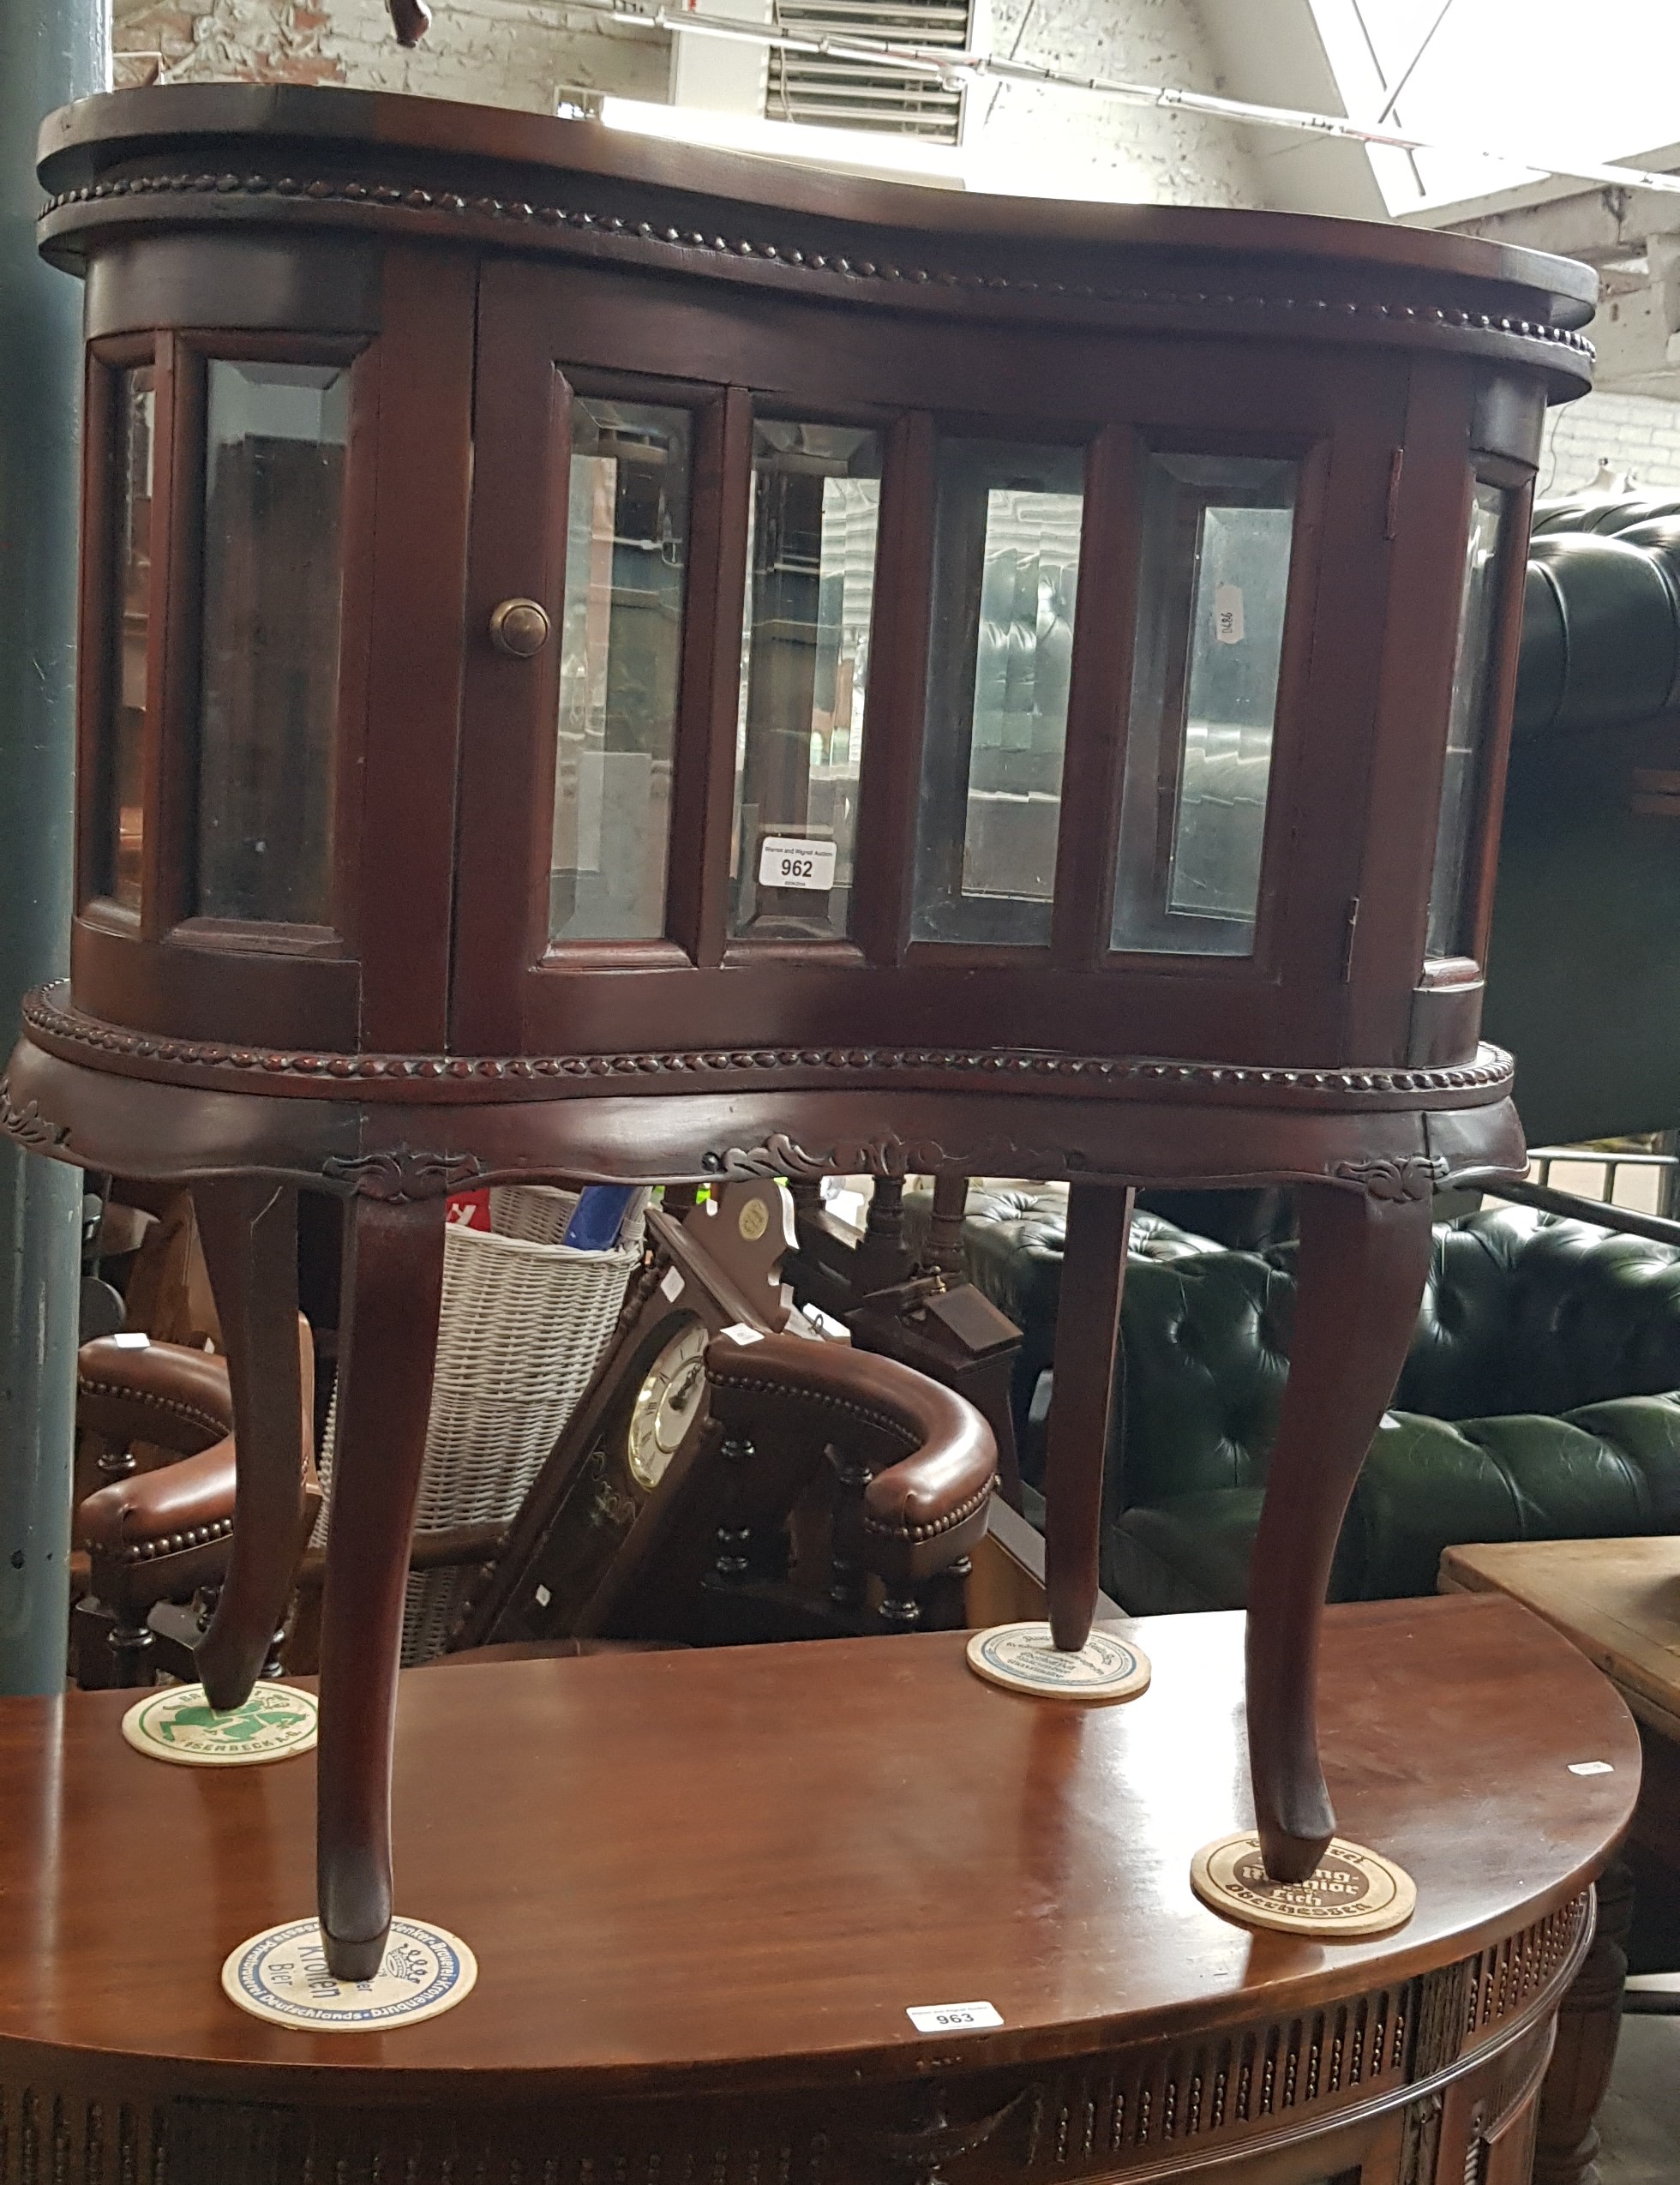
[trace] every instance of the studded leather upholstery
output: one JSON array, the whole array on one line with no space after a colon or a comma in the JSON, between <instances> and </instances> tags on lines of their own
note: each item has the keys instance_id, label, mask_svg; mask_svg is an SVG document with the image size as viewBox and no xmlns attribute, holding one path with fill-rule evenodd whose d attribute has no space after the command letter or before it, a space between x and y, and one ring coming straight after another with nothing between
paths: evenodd
<instances>
[{"instance_id":1,"label":"studded leather upholstery","mask_svg":"<svg viewBox=\"0 0 1680 2185\"><path fill-rule=\"evenodd\" d=\"M1339 1547L1333 1589L1337 1598L1374 1598L1432 1591L1441 1551L1467 1541L1680 1532L1680 1255L1658 1245L1523 1209L1503 1207L1437 1228L1428 1286L1395 1402L1371 1447ZM1163 1238L1156 1252L1130 1262L1122 1311L1123 1373L1109 1447L1102 1583L1135 1613L1240 1606L1287 1365L1295 1297L1292 1246L1259 1254L1179 1248ZM1030 1263L1054 1256L1044 1222L1029 1237L1021 1210L999 1209L996 1243ZM971 1200L967 1234L976 1281L987 1261L976 1236L987 1210ZM1031 1314L1048 1282L1041 1264L1012 1293ZM1053 1342L1053 1326L1027 1325L1027 1342L1044 1355Z\"/></svg>"}]
</instances>

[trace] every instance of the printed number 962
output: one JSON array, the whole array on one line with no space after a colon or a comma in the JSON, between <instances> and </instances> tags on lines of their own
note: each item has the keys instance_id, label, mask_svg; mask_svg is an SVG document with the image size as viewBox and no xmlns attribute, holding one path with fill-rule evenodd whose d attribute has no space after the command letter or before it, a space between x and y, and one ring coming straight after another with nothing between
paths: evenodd
<instances>
[{"instance_id":1,"label":"printed number 962","mask_svg":"<svg viewBox=\"0 0 1680 2185\"><path fill-rule=\"evenodd\" d=\"M766 836L760 845L757 878L761 886L825 892L835 885L837 846L834 839L818 837Z\"/></svg>"}]
</instances>

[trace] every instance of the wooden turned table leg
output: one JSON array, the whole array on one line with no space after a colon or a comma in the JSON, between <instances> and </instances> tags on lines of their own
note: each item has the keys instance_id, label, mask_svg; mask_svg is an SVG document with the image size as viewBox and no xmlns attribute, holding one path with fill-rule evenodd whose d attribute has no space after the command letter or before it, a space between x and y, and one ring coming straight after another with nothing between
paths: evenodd
<instances>
[{"instance_id":1,"label":"wooden turned table leg","mask_svg":"<svg viewBox=\"0 0 1680 2185\"><path fill-rule=\"evenodd\" d=\"M195 1660L211 1706L229 1709L243 1704L264 1667L288 1600L303 1546L303 1493L302 1398L297 1313L297 1210L296 1189L261 1177L247 1176L198 1182L191 1193L226 1351L234 1417L237 1475L233 1529L228 1570L209 1629L195 1648Z\"/></svg>"},{"instance_id":2,"label":"wooden turned table leg","mask_svg":"<svg viewBox=\"0 0 1680 2185\"><path fill-rule=\"evenodd\" d=\"M1319 1631L1333 1553L1349 1498L1412 1339L1430 1259L1431 1236L1429 1198L1391 1198L1322 1185L1302 1186L1295 1325L1289 1370L1251 1570L1247 1630L1248 1739L1256 1814L1265 1869L1275 1880L1301 1881L1314 1870L1334 1831L1335 1818L1319 1762L1316 1705Z\"/></svg>"},{"instance_id":3,"label":"wooden turned table leg","mask_svg":"<svg viewBox=\"0 0 1680 2185\"><path fill-rule=\"evenodd\" d=\"M1078 1652L1089 1635L1098 1594L1104 1473L1126 1252L1135 1192L1110 1186L1077 1182L1071 1186L1059 1293L1046 1468L1046 1585L1053 1644L1062 1651Z\"/></svg>"},{"instance_id":4,"label":"wooden turned table leg","mask_svg":"<svg viewBox=\"0 0 1680 2185\"><path fill-rule=\"evenodd\" d=\"M1634 1879L1630 1869L1620 1859L1611 1862L1596 1887L1597 1921L1593 1942L1561 2007L1553 2057L1542 2087L1533 2172L1534 2185L1598 2185L1599 2138L1596 2118L1607 2089L1617 2044L1627 1970L1625 1945L1634 1911Z\"/></svg>"},{"instance_id":5,"label":"wooden turned table leg","mask_svg":"<svg viewBox=\"0 0 1680 2185\"><path fill-rule=\"evenodd\" d=\"M370 1978L381 1962L392 1913L390 1794L397 1682L409 1549L429 1420L443 1266L445 1201L392 1202L357 1197L347 1214L334 1456L321 1617L317 1847L319 1919L329 1970L341 1981Z\"/></svg>"}]
</instances>

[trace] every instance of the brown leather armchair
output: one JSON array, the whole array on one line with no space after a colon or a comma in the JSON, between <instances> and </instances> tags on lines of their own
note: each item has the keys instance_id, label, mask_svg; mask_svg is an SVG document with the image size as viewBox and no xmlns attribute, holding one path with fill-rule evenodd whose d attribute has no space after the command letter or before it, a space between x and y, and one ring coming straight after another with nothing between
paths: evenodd
<instances>
[{"instance_id":1,"label":"brown leather armchair","mask_svg":"<svg viewBox=\"0 0 1680 2185\"><path fill-rule=\"evenodd\" d=\"M232 1408L226 1362L217 1355L172 1343L110 1336L83 1345L78 1358L77 1426L97 1450L96 1469L107 1481L81 1500L74 1537L88 1558L88 1589L72 1618L72 1671L84 1690L142 1685L163 1670L190 1678L199 1620L189 1606L197 1595L220 1585L232 1533L235 1480ZM300 1560L320 1502L312 1432L314 1355L308 1324L299 1318L301 1376L300 1462L305 1482L306 1520L297 1546Z\"/></svg>"},{"instance_id":2,"label":"brown leather armchair","mask_svg":"<svg viewBox=\"0 0 1680 2185\"><path fill-rule=\"evenodd\" d=\"M843 1345L775 1335L743 1347L726 1335L710 1344L704 1360L712 1419L730 1444L759 1459L734 1467L735 1488L721 1514L718 1540L735 1543L741 1576L750 1569L752 1538L762 1524L777 1522L795 1499L797 1486L786 1469L813 1447L825 1448L836 1480L831 1534L831 1596L837 1605L861 1607L872 1577L880 1584L880 1623L888 1629L911 1628L922 1622L942 1584L966 1575L968 1553L985 1534L997 1472L996 1444L988 1424L968 1400L910 1366Z\"/></svg>"}]
</instances>

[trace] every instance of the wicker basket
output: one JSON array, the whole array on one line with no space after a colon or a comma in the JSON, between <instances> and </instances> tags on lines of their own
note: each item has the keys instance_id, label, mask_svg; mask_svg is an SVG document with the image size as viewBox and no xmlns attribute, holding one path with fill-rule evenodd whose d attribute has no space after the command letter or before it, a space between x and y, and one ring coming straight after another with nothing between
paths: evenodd
<instances>
[{"instance_id":1,"label":"wicker basket","mask_svg":"<svg viewBox=\"0 0 1680 2185\"><path fill-rule=\"evenodd\" d=\"M616 1320L628 1278L641 1259L641 1222L636 1219L611 1252L584 1252L544 1240L563 1234L577 1196L542 1186L508 1186L492 1193L493 1233L451 1225L446 1233L443 1289L427 1444L415 1524L417 1533L512 1518L585 1387ZM410 1575L401 1657L406 1666L441 1653L465 1603L477 1570L447 1568ZM328 1414L321 1465L325 1498L315 1543L323 1543L330 1520L337 1401Z\"/></svg>"},{"instance_id":2,"label":"wicker basket","mask_svg":"<svg viewBox=\"0 0 1680 2185\"><path fill-rule=\"evenodd\" d=\"M563 1241L566 1230L579 1203L579 1193L555 1186L503 1186L492 1187L489 1194L492 1231L501 1236L543 1245L560 1246Z\"/></svg>"}]
</instances>

